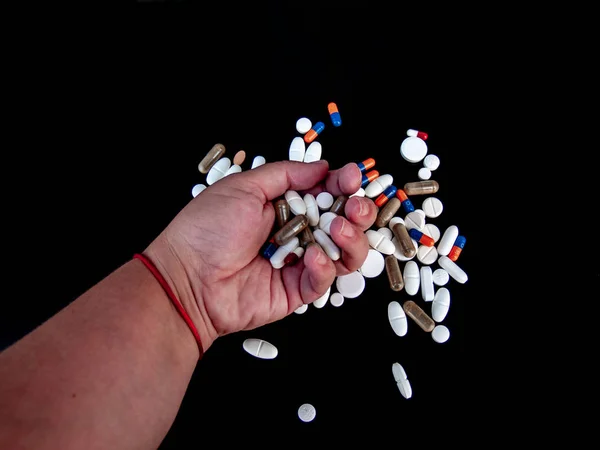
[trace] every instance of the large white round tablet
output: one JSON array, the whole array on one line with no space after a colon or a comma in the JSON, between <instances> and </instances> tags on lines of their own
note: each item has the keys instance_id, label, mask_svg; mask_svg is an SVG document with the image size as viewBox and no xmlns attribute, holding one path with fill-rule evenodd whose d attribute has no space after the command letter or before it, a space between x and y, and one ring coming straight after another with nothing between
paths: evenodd
<instances>
[{"instance_id":1,"label":"large white round tablet","mask_svg":"<svg viewBox=\"0 0 600 450\"><path fill-rule=\"evenodd\" d=\"M334 200L333 195L327 192L321 192L316 196L316 200L318 205L320 209L324 210L328 210L333 204Z\"/></svg>"},{"instance_id":2,"label":"large white round tablet","mask_svg":"<svg viewBox=\"0 0 600 450\"><path fill-rule=\"evenodd\" d=\"M316 411L315 407L311 404L306 403L302 405L301 405L298 410L298 417L304 422L311 422L316 416Z\"/></svg>"},{"instance_id":3,"label":"large white round tablet","mask_svg":"<svg viewBox=\"0 0 600 450\"><path fill-rule=\"evenodd\" d=\"M400 147L400 151L403 158L409 162L416 163L424 159L427 154L427 145L424 140L418 137L408 137L403 140Z\"/></svg>"},{"instance_id":4,"label":"large white round tablet","mask_svg":"<svg viewBox=\"0 0 600 450\"><path fill-rule=\"evenodd\" d=\"M301 134L305 134L312 128L312 124L311 120L305 117L302 117L297 120L296 124L296 128L297 132Z\"/></svg>"},{"instance_id":5,"label":"large white round tablet","mask_svg":"<svg viewBox=\"0 0 600 450\"><path fill-rule=\"evenodd\" d=\"M425 158L423 163L425 167L432 171L436 170L439 166L440 164L440 160L438 156L433 154L428 154Z\"/></svg>"},{"instance_id":6,"label":"large white round tablet","mask_svg":"<svg viewBox=\"0 0 600 450\"><path fill-rule=\"evenodd\" d=\"M423 201L422 208L426 216L430 218L435 218L441 215L443 208L443 203L436 197L428 197Z\"/></svg>"},{"instance_id":7,"label":"large white round tablet","mask_svg":"<svg viewBox=\"0 0 600 450\"><path fill-rule=\"evenodd\" d=\"M340 294L346 298L355 298L359 296L364 290L366 285L364 276L358 271L356 271L349 274L337 277L336 282L336 286L337 290Z\"/></svg>"},{"instance_id":8,"label":"large white round tablet","mask_svg":"<svg viewBox=\"0 0 600 450\"><path fill-rule=\"evenodd\" d=\"M446 326L442 325L438 325L432 330L431 335L433 340L438 343L442 343L446 342L449 338L450 334L449 330Z\"/></svg>"},{"instance_id":9,"label":"large white round tablet","mask_svg":"<svg viewBox=\"0 0 600 450\"><path fill-rule=\"evenodd\" d=\"M438 286L442 286L446 285L449 281L450 276L446 270L439 268L440 269L436 269L433 273L433 282Z\"/></svg>"},{"instance_id":10,"label":"large white round tablet","mask_svg":"<svg viewBox=\"0 0 600 450\"><path fill-rule=\"evenodd\" d=\"M362 265L359 269L363 276L367 278L375 278L379 276L384 270L385 266L385 261L383 255L378 251L374 249L369 249L367 257Z\"/></svg>"},{"instance_id":11,"label":"large white round tablet","mask_svg":"<svg viewBox=\"0 0 600 450\"><path fill-rule=\"evenodd\" d=\"M444 287L440 287L437 291L433 300L432 307L432 317L434 321L438 322L442 322L446 316L448 312L450 305L450 293L448 289Z\"/></svg>"},{"instance_id":12,"label":"large white round tablet","mask_svg":"<svg viewBox=\"0 0 600 450\"><path fill-rule=\"evenodd\" d=\"M400 304L396 301L393 301L388 304L388 318L391 326L395 334L402 337L406 335L407 331L407 318L405 313Z\"/></svg>"},{"instance_id":13,"label":"large white round tablet","mask_svg":"<svg viewBox=\"0 0 600 450\"><path fill-rule=\"evenodd\" d=\"M308 304L303 304L294 311L297 314L303 314L307 311L308 307Z\"/></svg>"},{"instance_id":14,"label":"large white round tablet","mask_svg":"<svg viewBox=\"0 0 600 450\"><path fill-rule=\"evenodd\" d=\"M336 292L330 295L330 302L332 306L337 307L341 306L344 302L344 298L342 294Z\"/></svg>"},{"instance_id":15,"label":"large white round tablet","mask_svg":"<svg viewBox=\"0 0 600 450\"><path fill-rule=\"evenodd\" d=\"M192 194L194 198L198 195L204 190L206 189L206 187L205 185L200 183L201 184L196 184L192 189Z\"/></svg>"},{"instance_id":16,"label":"large white round tablet","mask_svg":"<svg viewBox=\"0 0 600 450\"><path fill-rule=\"evenodd\" d=\"M420 262L424 264L428 265L432 264L436 262L438 258L438 254L437 250L435 246L430 246L420 245L417 251L417 257Z\"/></svg>"},{"instance_id":17,"label":"large white round tablet","mask_svg":"<svg viewBox=\"0 0 600 450\"><path fill-rule=\"evenodd\" d=\"M439 229L436 225L432 224L425 224L423 232L428 236L430 236L434 241L434 243L438 241L440 239L441 233Z\"/></svg>"},{"instance_id":18,"label":"large white round tablet","mask_svg":"<svg viewBox=\"0 0 600 450\"><path fill-rule=\"evenodd\" d=\"M244 350L253 356L263 359L273 359L277 356L278 352L277 348L272 344L266 341L259 339L254 339L246 339L243 343Z\"/></svg>"},{"instance_id":19,"label":"large white round tablet","mask_svg":"<svg viewBox=\"0 0 600 450\"><path fill-rule=\"evenodd\" d=\"M431 172L428 168L424 167L422 168L420 168L418 172L418 178L421 180L429 180L431 177Z\"/></svg>"},{"instance_id":20,"label":"large white round tablet","mask_svg":"<svg viewBox=\"0 0 600 450\"><path fill-rule=\"evenodd\" d=\"M425 214L421 214L416 210L409 213L405 216L404 223L408 230L413 229L413 228L423 232L425 224Z\"/></svg>"},{"instance_id":21,"label":"large white round tablet","mask_svg":"<svg viewBox=\"0 0 600 450\"><path fill-rule=\"evenodd\" d=\"M322 150L322 146L318 141L313 141L306 150L304 157L304 163L308 163L321 160Z\"/></svg>"}]
</instances>

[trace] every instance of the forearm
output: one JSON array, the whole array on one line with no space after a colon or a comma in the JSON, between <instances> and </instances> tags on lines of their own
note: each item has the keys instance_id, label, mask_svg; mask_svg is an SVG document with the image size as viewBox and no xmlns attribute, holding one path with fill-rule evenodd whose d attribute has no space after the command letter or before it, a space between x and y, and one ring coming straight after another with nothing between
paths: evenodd
<instances>
[{"instance_id":1,"label":"forearm","mask_svg":"<svg viewBox=\"0 0 600 450\"><path fill-rule=\"evenodd\" d=\"M0 354L0 448L71 449L146 449L158 447L174 420L199 356L197 345L190 331L154 277L140 261L134 260L124 265L31 333Z\"/></svg>"}]
</instances>

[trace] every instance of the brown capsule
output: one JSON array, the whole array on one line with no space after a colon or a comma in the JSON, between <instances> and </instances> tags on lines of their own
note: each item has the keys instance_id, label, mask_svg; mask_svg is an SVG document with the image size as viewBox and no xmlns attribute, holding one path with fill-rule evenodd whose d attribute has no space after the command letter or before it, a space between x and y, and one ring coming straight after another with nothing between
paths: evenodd
<instances>
[{"instance_id":1,"label":"brown capsule","mask_svg":"<svg viewBox=\"0 0 600 450\"><path fill-rule=\"evenodd\" d=\"M439 185L437 181L431 180L427 180L423 181L407 183L404 186L404 190L405 194L409 196L414 195L425 195L432 194L436 193L439 189Z\"/></svg>"},{"instance_id":2,"label":"brown capsule","mask_svg":"<svg viewBox=\"0 0 600 450\"><path fill-rule=\"evenodd\" d=\"M387 255L385 258L385 265L386 271L391 289L395 291L400 291L404 288L404 283L403 279L402 272L399 265L398 260L394 255Z\"/></svg>"},{"instance_id":3,"label":"brown capsule","mask_svg":"<svg viewBox=\"0 0 600 450\"><path fill-rule=\"evenodd\" d=\"M415 247L407 229L404 223L398 222L392 228L393 233L400 247L402 253L405 257L410 258L414 257L416 253Z\"/></svg>"},{"instance_id":4,"label":"brown capsule","mask_svg":"<svg viewBox=\"0 0 600 450\"><path fill-rule=\"evenodd\" d=\"M431 317L420 307L412 300L408 300L403 303L403 308L407 316L409 316L412 320L416 322L418 326L426 332L430 332L435 328L435 323Z\"/></svg>"},{"instance_id":5,"label":"brown capsule","mask_svg":"<svg viewBox=\"0 0 600 450\"><path fill-rule=\"evenodd\" d=\"M310 227L307 227L303 229L299 235L299 243L303 248L307 249L310 244L316 244L316 241Z\"/></svg>"},{"instance_id":6,"label":"brown capsule","mask_svg":"<svg viewBox=\"0 0 600 450\"><path fill-rule=\"evenodd\" d=\"M235 155L233 159L233 164L235 164L241 166L245 160L246 156L246 152L243 150L239 150Z\"/></svg>"},{"instance_id":7,"label":"brown capsule","mask_svg":"<svg viewBox=\"0 0 600 450\"><path fill-rule=\"evenodd\" d=\"M334 213L338 215L344 216L344 209L349 197L344 195L341 195L336 198L329 211Z\"/></svg>"},{"instance_id":8,"label":"brown capsule","mask_svg":"<svg viewBox=\"0 0 600 450\"><path fill-rule=\"evenodd\" d=\"M219 143L216 143L201 161L198 166L199 171L203 174L207 174L214 164L224 155L225 151L225 146Z\"/></svg>"},{"instance_id":9,"label":"brown capsule","mask_svg":"<svg viewBox=\"0 0 600 450\"><path fill-rule=\"evenodd\" d=\"M274 205L275 211L278 227L279 229L283 228L286 223L290 220L290 208L288 202L284 199L278 199Z\"/></svg>"},{"instance_id":10,"label":"brown capsule","mask_svg":"<svg viewBox=\"0 0 600 450\"><path fill-rule=\"evenodd\" d=\"M297 215L292 219L287 222L281 229L277 231L273 237L276 244L280 246L285 244L307 227L308 227L308 219L306 215Z\"/></svg>"},{"instance_id":11,"label":"brown capsule","mask_svg":"<svg viewBox=\"0 0 600 450\"><path fill-rule=\"evenodd\" d=\"M388 201L379 211L376 218L375 225L380 228L385 227L394 216L401 206L401 202L398 198L394 197Z\"/></svg>"}]
</instances>

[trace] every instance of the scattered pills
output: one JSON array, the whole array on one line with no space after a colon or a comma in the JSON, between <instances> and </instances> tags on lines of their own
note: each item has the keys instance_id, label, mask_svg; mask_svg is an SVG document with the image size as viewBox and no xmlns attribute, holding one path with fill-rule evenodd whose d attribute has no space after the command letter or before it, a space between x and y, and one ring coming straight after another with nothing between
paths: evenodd
<instances>
[{"instance_id":1,"label":"scattered pills","mask_svg":"<svg viewBox=\"0 0 600 450\"><path fill-rule=\"evenodd\" d=\"M404 302L403 307L406 314L409 317L425 332L430 332L435 328L435 323L431 317L418 305L412 300L408 300Z\"/></svg>"},{"instance_id":2,"label":"scattered pills","mask_svg":"<svg viewBox=\"0 0 600 450\"><path fill-rule=\"evenodd\" d=\"M436 247L432 246L420 245L417 251L417 259L423 264L429 265L433 264L437 261L438 257L438 253Z\"/></svg>"},{"instance_id":3,"label":"scattered pills","mask_svg":"<svg viewBox=\"0 0 600 450\"><path fill-rule=\"evenodd\" d=\"M410 382L409 382L405 371L403 367L398 363L394 363L392 366L392 372L398 388L401 394L404 398L408 399L412 397L412 390Z\"/></svg>"},{"instance_id":4,"label":"scattered pills","mask_svg":"<svg viewBox=\"0 0 600 450\"><path fill-rule=\"evenodd\" d=\"M431 334L434 341L438 343L443 343L447 341L449 339L450 335L449 329L444 325L438 325L436 326L435 326Z\"/></svg>"},{"instance_id":5,"label":"scattered pills","mask_svg":"<svg viewBox=\"0 0 600 450\"><path fill-rule=\"evenodd\" d=\"M430 247L434 245L434 240L429 236L420 231L415 228L411 228L409 232L410 237L414 239L421 244Z\"/></svg>"},{"instance_id":6,"label":"scattered pills","mask_svg":"<svg viewBox=\"0 0 600 450\"><path fill-rule=\"evenodd\" d=\"M305 156L306 148L304 140L300 137L295 137L292 141L289 148L289 161L296 161L303 162Z\"/></svg>"},{"instance_id":7,"label":"scattered pills","mask_svg":"<svg viewBox=\"0 0 600 450\"><path fill-rule=\"evenodd\" d=\"M408 129L407 132L407 136L414 137L418 137L424 140L427 140L428 136L428 134L424 132L413 129Z\"/></svg>"},{"instance_id":8,"label":"scattered pills","mask_svg":"<svg viewBox=\"0 0 600 450\"><path fill-rule=\"evenodd\" d=\"M246 339L243 343L244 350L253 356L263 359L273 359L277 357L278 353L278 349L272 344L264 340L249 338L251 339Z\"/></svg>"},{"instance_id":9,"label":"scattered pills","mask_svg":"<svg viewBox=\"0 0 600 450\"><path fill-rule=\"evenodd\" d=\"M391 301L388 305L388 318L391 326L393 330L396 335L402 337L407 334L408 327L408 323L406 315L400 304L396 301Z\"/></svg>"},{"instance_id":10,"label":"scattered pills","mask_svg":"<svg viewBox=\"0 0 600 450\"><path fill-rule=\"evenodd\" d=\"M231 166L231 161L228 157L223 157L213 164L207 175L206 180L207 184L211 185L223 178Z\"/></svg>"},{"instance_id":11,"label":"scattered pills","mask_svg":"<svg viewBox=\"0 0 600 450\"><path fill-rule=\"evenodd\" d=\"M415 210L415 211L409 213L405 216L404 223L408 230L415 229L419 231L423 230L425 225L425 217Z\"/></svg>"},{"instance_id":12,"label":"scattered pills","mask_svg":"<svg viewBox=\"0 0 600 450\"><path fill-rule=\"evenodd\" d=\"M321 210L329 210L333 204L334 200L333 196L329 193L324 191L320 193L316 196L316 200L318 205Z\"/></svg>"},{"instance_id":13,"label":"scattered pills","mask_svg":"<svg viewBox=\"0 0 600 450\"><path fill-rule=\"evenodd\" d=\"M253 160L251 167L251 169L254 169L260 166L265 164L266 162L265 158L262 156L256 156Z\"/></svg>"},{"instance_id":14,"label":"scattered pills","mask_svg":"<svg viewBox=\"0 0 600 450\"><path fill-rule=\"evenodd\" d=\"M218 143L213 146L201 161L198 166L198 170L203 174L207 174L213 166L224 154L226 150L223 144Z\"/></svg>"},{"instance_id":15,"label":"scattered pills","mask_svg":"<svg viewBox=\"0 0 600 450\"><path fill-rule=\"evenodd\" d=\"M455 262L458 258L459 257L466 242L466 238L463 236L459 235L456 239L450 251L447 256L453 261Z\"/></svg>"},{"instance_id":16,"label":"scattered pills","mask_svg":"<svg viewBox=\"0 0 600 450\"><path fill-rule=\"evenodd\" d=\"M322 145L317 141L313 141L308 147L305 152L303 162L308 163L320 160L322 155Z\"/></svg>"},{"instance_id":17,"label":"scattered pills","mask_svg":"<svg viewBox=\"0 0 600 450\"><path fill-rule=\"evenodd\" d=\"M432 174L430 170L430 169L423 167L424 168L420 168L418 172L418 178L421 180L428 180L431 178Z\"/></svg>"},{"instance_id":18,"label":"scattered pills","mask_svg":"<svg viewBox=\"0 0 600 450\"><path fill-rule=\"evenodd\" d=\"M304 140L306 143L310 143L314 141L320 134L323 130L324 130L325 126L323 122L316 122L311 128L304 136Z\"/></svg>"},{"instance_id":19,"label":"scattered pills","mask_svg":"<svg viewBox=\"0 0 600 450\"><path fill-rule=\"evenodd\" d=\"M234 164L230 166L230 167L226 172L224 176L225 177L234 173L239 173L243 170L242 169L239 165L235 164Z\"/></svg>"},{"instance_id":20,"label":"scattered pills","mask_svg":"<svg viewBox=\"0 0 600 450\"><path fill-rule=\"evenodd\" d=\"M416 195L424 195L435 194L439 189L439 183L434 180L425 180L423 181L406 183L403 188L407 196Z\"/></svg>"},{"instance_id":21,"label":"scattered pills","mask_svg":"<svg viewBox=\"0 0 600 450\"><path fill-rule=\"evenodd\" d=\"M414 296L419 291L420 283L420 275L419 268L416 262L412 261L407 261L404 267L403 277L404 281L404 289L408 295Z\"/></svg>"},{"instance_id":22,"label":"scattered pills","mask_svg":"<svg viewBox=\"0 0 600 450\"><path fill-rule=\"evenodd\" d=\"M436 225L430 223L426 223L423 230L424 233L429 236L434 240L434 243L440 240L441 233L439 229Z\"/></svg>"},{"instance_id":23,"label":"scattered pills","mask_svg":"<svg viewBox=\"0 0 600 450\"><path fill-rule=\"evenodd\" d=\"M383 255L378 251L373 249L369 249L368 254L363 264L359 269L362 275L366 278L376 278L383 272L385 267L385 263Z\"/></svg>"},{"instance_id":24,"label":"scattered pills","mask_svg":"<svg viewBox=\"0 0 600 450\"><path fill-rule=\"evenodd\" d=\"M337 290L340 294L346 298L355 298L359 296L364 290L366 285L364 276L358 271L356 271L349 274L337 277L336 282L336 286Z\"/></svg>"},{"instance_id":25,"label":"scattered pills","mask_svg":"<svg viewBox=\"0 0 600 450\"><path fill-rule=\"evenodd\" d=\"M194 198L207 188L207 186L203 184L200 183L193 186L192 191L192 195Z\"/></svg>"},{"instance_id":26,"label":"scattered pills","mask_svg":"<svg viewBox=\"0 0 600 450\"><path fill-rule=\"evenodd\" d=\"M443 203L436 197L429 197L424 200L422 205L422 209L427 217L431 218L435 218L440 216L443 210Z\"/></svg>"},{"instance_id":27,"label":"scattered pills","mask_svg":"<svg viewBox=\"0 0 600 450\"><path fill-rule=\"evenodd\" d=\"M302 422L310 422L315 419L316 415L316 410L315 408L312 404L306 403L300 406L298 410L298 416Z\"/></svg>"},{"instance_id":28,"label":"scattered pills","mask_svg":"<svg viewBox=\"0 0 600 450\"><path fill-rule=\"evenodd\" d=\"M450 225L444 232L440 240L437 244L437 250L439 255L443 256L447 256L450 252L459 234L458 226L454 225Z\"/></svg>"},{"instance_id":29,"label":"scattered pills","mask_svg":"<svg viewBox=\"0 0 600 450\"><path fill-rule=\"evenodd\" d=\"M436 292L433 301L431 309L432 315L433 320L437 322L442 322L446 316L449 310L450 304L450 293L448 289L444 287L440 287Z\"/></svg>"},{"instance_id":30,"label":"scattered pills","mask_svg":"<svg viewBox=\"0 0 600 450\"><path fill-rule=\"evenodd\" d=\"M332 306L336 307L340 307L344 302L344 296L338 292L334 292L336 293L331 294L329 300Z\"/></svg>"},{"instance_id":31,"label":"scattered pills","mask_svg":"<svg viewBox=\"0 0 600 450\"><path fill-rule=\"evenodd\" d=\"M396 197L400 200L405 213L409 213L415 210L414 206L403 189L397 189L396 193Z\"/></svg>"},{"instance_id":32,"label":"scattered pills","mask_svg":"<svg viewBox=\"0 0 600 450\"><path fill-rule=\"evenodd\" d=\"M399 265L398 260L394 255L387 255L385 258L385 267L390 287L392 290L398 292L402 290L404 286L402 272Z\"/></svg>"},{"instance_id":33,"label":"scattered pills","mask_svg":"<svg viewBox=\"0 0 600 450\"><path fill-rule=\"evenodd\" d=\"M328 104L328 111L330 115L330 117L334 127L338 127L341 126L342 122L340 114L337 106L336 103L332 102Z\"/></svg>"},{"instance_id":34,"label":"scattered pills","mask_svg":"<svg viewBox=\"0 0 600 450\"><path fill-rule=\"evenodd\" d=\"M241 166L245 160L246 158L246 152L243 150L239 150L234 156L233 160L233 164L236 165Z\"/></svg>"},{"instance_id":35,"label":"scattered pills","mask_svg":"<svg viewBox=\"0 0 600 450\"><path fill-rule=\"evenodd\" d=\"M438 286L442 286L446 285L449 281L450 276L446 270L439 268L440 269L436 269L433 273L433 280L434 284Z\"/></svg>"},{"instance_id":36,"label":"scattered pills","mask_svg":"<svg viewBox=\"0 0 600 450\"><path fill-rule=\"evenodd\" d=\"M430 266L422 266L420 269L420 286L422 297L425 302L433 301L435 293L435 291L432 276L432 270Z\"/></svg>"},{"instance_id":37,"label":"scattered pills","mask_svg":"<svg viewBox=\"0 0 600 450\"><path fill-rule=\"evenodd\" d=\"M303 118L299 118L296 122L296 128L297 132L301 134L305 134L311 129L312 125L312 124L311 120L305 117L301 117Z\"/></svg>"},{"instance_id":38,"label":"scattered pills","mask_svg":"<svg viewBox=\"0 0 600 450\"><path fill-rule=\"evenodd\" d=\"M440 158L436 155L432 154L428 154L425 158L423 162L425 168L429 169L430 171L434 171L439 167L440 163Z\"/></svg>"},{"instance_id":39,"label":"scattered pills","mask_svg":"<svg viewBox=\"0 0 600 450\"><path fill-rule=\"evenodd\" d=\"M458 266L455 262L451 260L446 256L440 256L438 260L438 264L439 264L441 268L445 269L452 278L458 282L462 284L466 283L468 281L468 277L464 270Z\"/></svg>"},{"instance_id":40,"label":"scattered pills","mask_svg":"<svg viewBox=\"0 0 600 450\"><path fill-rule=\"evenodd\" d=\"M427 154L428 149L426 144L424 140L418 137L414 136L409 136L402 141L400 148L400 152L403 158L407 161L411 163L415 163L419 162L423 160Z\"/></svg>"}]
</instances>

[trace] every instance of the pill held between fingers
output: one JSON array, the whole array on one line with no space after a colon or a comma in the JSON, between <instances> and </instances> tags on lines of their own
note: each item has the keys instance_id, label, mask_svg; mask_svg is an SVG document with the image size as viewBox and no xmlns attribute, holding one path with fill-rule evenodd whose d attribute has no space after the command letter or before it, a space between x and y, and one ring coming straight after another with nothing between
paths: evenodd
<instances>
[{"instance_id":1,"label":"pill held between fingers","mask_svg":"<svg viewBox=\"0 0 600 450\"><path fill-rule=\"evenodd\" d=\"M399 390L401 394L404 398L408 399L412 397L412 389L407 377L406 373L403 367L398 363L394 363L392 367L393 376Z\"/></svg>"},{"instance_id":2,"label":"pill held between fingers","mask_svg":"<svg viewBox=\"0 0 600 450\"><path fill-rule=\"evenodd\" d=\"M420 285L420 274L418 265L413 261L407 261L405 265L403 274L404 284L404 288L407 294L414 296L418 292Z\"/></svg>"},{"instance_id":3,"label":"pill held between fingers","mask_svg":"<svg viewBox=\"0 0 600 450\"><path fill-rule=\"evenodd\" d=\"M244 350L253 356L263 359L274 359L278 354L278 349L272 344L264 340L251 338L250 339L246 339L243 343Z\"/></svg>"},{"instance_id":4,"label":"pill held between fingers","mask_svg":"<svg viewBox=\"0 0 600 450\"><path fill-rule=\"evenodd\" d=\"M289 161L296 161L303 162L305 154L306 148L305 142L304 142L303 138L299 137L295 137L292 141L289 148Z\"/></svg>"},{"instance_id":5,"label":"pill held between fingers","mask_svg":"<svg viewBox=\"0 0 600 450\"><path fill-rule=\"evenodd\" d=\"M329 210L329 209L333 204L334 200L333 196L329 193L324 191L320 193L316 196L316 200L318 205L321 210Z\"/></svg>"},{"instance_id":6,"label":"pill held between fingers","mask_svg":"<svg viewBox=\"0 0 600 450\"><path fill-rule=\"evenodd\" d=\"M363 264L359 269L362 274L365 278L376 278L383 272L385 265L384 257L380 252L374 249L369 249L367 256Z\"/></svg>"},{"instance_id":7,"label":"pill held between fingers","mask_svg":"<svg viewBox=\"0 0 600 450\"><path fill-rule=\"evenodd\" d=\"M307 207L303 199L296 191L292 190L285 191L285 198L288 203L293 214L298 215L305 215L307 211Z\"/></svg>"},{"instance_id":8,"label":"pill held between fingers","mask_svg":"<svg viewBox=\"0 0 600 450\"><path fill-rule=\"evenodd\" d=\"M312 128L312 124L311 120L305 117L301 117L303 118L299 118L296 122L296 128L297 132L301 134L305 134Z\"/></svg>"},{"instance_id":9,"label":"pill held between fingers","mask_svg":"<svg viewBox=\"0 0 600 450\"><path fill-rule=\"evenodd\" d=\"M436 247L432 246L420 245L417 251L417 257L420 262L424 264L428 265L432 264L436 262L438 258L438 253Z\"/></svg>"},{"instance_id":10,"label":"pill held between fingers","mask_svg":"<svg viewBox=\"0 0 600 450\"><path fill-rule=\"evenodd\" d=\"M436 269L433 273L433 282L438 286L443 286L447 284L450 278L448 273L446 270L439 268L440 269Z\"/></svg>"},{"instance_id":11,"label":"pill held between fingers","mask_svg":"<svg viewBox=\"0 0 600 450\"><path fill-rule=\"evenodd\" d=\"M450 293L448 289L444 287L438 289L435 295L432 305L432 317L434 321L439 322L443 321L447 314L449 310L450 304Z\"/></svg>"},{"instance_id":12,"label":"pill held between fingers","mask_svg":"<svg viewBox=\"0 0 600 450\"><path fill-rule=\"evenodd\" d=\"M337 277L336 282L336 287L338 292L346 298L355 298L359 296L364 291L366 283L363 275L358 271L356 271L349 274Z\"/></svg>"},{"instance_id":13,"label":"pill held between fingers","mask_svg":"<svg viewBox=\"0 0 600 450\"><path fill-rule=\"evenodd\" d=\"M310 422L315 419L316 415L316 411L315 407L311 404L306 403L302 405L301 405L298 410L298 416L302 422Z\"/></svg>"},{"instance_id":14,"label":"pill held between fingers","mask_svg":"<svg viewBox=\"0 0 600 450\"><path fill-rule=\"evenodd\" d=\"M442 325L438 325L433 329L432 334L432 338L435 342L439 343L443 343L447 341L449 339L450 335L449 329L446 326Z\"/></svg>"},{"instance_id":15,"label":"pill held between fingers","mask_svg":"<svg viewBox=\"0 0 600 450\"><path fill-rule=\"evenodd\" d=\"M253 169L260 166L265 164L266 162L265 158L262 156L256 156L253 160L251 167L251 169Z\"/></svg>"},{"instance_id":16,"label":"pill held between fingers","mask_svg":"<svg viewBox=\"0 0 600 450\"><path fill-rule=\"evenodd\" d=\"M423 167L424 168L420 168L418 172L418 178L422 180L426 180L430 179L432 174L431 173L430 169Z\"/></svg>"},{"instance_id":17,"label":"pill held between fingers","mask_svg":"<svg viewBox=\"0 0 600 450\"><path fill-rule=\"evenodd\" d=\"M422 208L426 216L430 218L435 218L441 215L443 208L443 203L438 198L434 197L428 197L423 201Z\"/></svg>"},{"instance_id":18,"label":"pill held between fingers","mask_svg":"<svg viewBox=\"0 0 600 450\"><path fill-rule=\"evenodd\" d=\"M309 225L314 227L318 225L320 219L319 214L320 214L318 205L315 198L312 194L304 194L303 200L306 206L307 210L306 215L309 220Z\"/></svg>"},{"instance_id":19,"label":"pill held between fingers","mask_svg":"<svg viewBox=\"0 0 600 450\"><path fill-rule=\"evenodd\" d=\"M468 281L468 277L464 270L446 256L441 256L438 260L438 264L439 264L441 268L445 269L451 277L457 281L462 284L466 283Z\"/></svg>"},{"instance_id":20,"label":"pill held between fingers","mask_svg":"<svg viewBox=\"0 0 600 450\"><path fill-rule=\"evenodd\" d=\"M299 314L303 314L307 311L308 307L308 304L303 304L294 311L294 313Z\"/></svg>"},{"instance_id":21,"label":"pill held between fingers","mask_svg":"<svg viewBox=\"0 0 600 450\"><path fill-rule=\"evenodd\" d=\"M432 154L428 154L425 158L423 162L424 166L430 170L430 171L434 171L435 170L439 167L440 163L440 158L436 155Z\"/></svg>"},{"instance_id":22,"label":"pill held between fingers","mask_svg":"<svg viewBox=\"0 0 600 450\"><path fill-rule=\"evenodd\" d=\"M434 299L435 291L432 276L432 270L430 266L424 266L420 268L420 286L422 297L425 302L429 302Z\"/></svg>"},{"instance_id":23,"label":"pill held between fingers","mask_svg":"<svg viewBox=\"0 0 600 450\"><path fill-rule=\"evenodd\" d=\"M339 307L344 303L344 299L343 295L338 292L336 292L330 295L330 303L335 307Z\"/></svg>"},{"instance_id":24,"label":"pill held between fingers","mask_svg":"<svg viewBox=\"0 0 600 450\"><path fill-rule=\"evenodd\" d=\"M206 179L207 184L211 185L223 178L231 166L231 161L228 157L223 157L216 162L212 167L208 173Z\"/></svg>"},{"instance_id":25,"label":"pill held between fingers","mask_svg":"<svg viewBox=\"0 0 600 450\"><path fill-rule=\"evenodd\" d=\"M391 326L393 330L396 335L402 337L407 334L408 323L406 315L400 304L396 301L393 301L388 304L388 318Z\"/></svg>"},{"instance_id":26,"label":"pill held between fingers","mask_svg":"<svg viewBox=\"0 0 600 450\"><path fill-rule=\"evenodd\" d=\"M331 233L330 229L332 221L339 216L335 213L331 212L326 212L322 214L321 215L319 219L318 224L319 229L323 230L326 234L331 235Z\"/></svg>"},{"instance_id":27,"label":"pill held between fingers","mask_svg":"<svg viewBox=\"0 0 600 450\"><path fill-rule=\"evenodd\" d=\"M329 236L321 229L316 229L313 231L313 235L317 243L322 247L324 251L329 257L333 261L339 260L341 256L341 252L339 248Z\"/></svg>"},{"instance_id":28,"label":"pill held between fingers","mask_svg":"<svg viewBox=\"0 0 600 450\"><path fill-rule=\"evenodd\" d=\"M443 256L447 256L451 250L457 237L458 237L459 233L458 227L454 225L450 225L445 231L437 245L437 250L439 255Z\"/></svg>"},{"instance_id":29,"label":"pill held between fingers","mask_svg":"<svg viewBox=\"0 0 600 450\"><path fill-rule=\"evenodd\" d=\"M201 183L200 184L196 184L192 189L192 195L194 198L198 195L204 190L205 190L207 186Z\"/></svg>"},{"instance_id":30,"label":"pill held between fingers","mask_svg":"<svg viewBox=\"0 0 600 450\"><path fill-rule=\"evenodd\" d=\"M387 188L392 185L393 181L393 176L390 174L384 174L376 178L368 184L365 188L365 196L369 198L373 198L379 195Z\"/></svg>"},{"instance_id":31,"label":"pill held between fingers","mask_svg":"<svg viewBox=\"0 0 600 450\"><path fill-rule=\"evenodd\" d=\"M331 285L324 294L312 303L316 308L320 309L324 307L328 300L331 289Z\"/></svg>"},{"instance_id":32,"label":"pill held between fingers","mask_svg":"<svg viewBox=\"0 0 600 450\"><path fill-rule=\"evenodd\" d=\"M313 141L306 150L303 162L308 163L321 160L322 150L322 145L317 141Z\"/></svg>"},{"instance_id":33,"label":"pill held between fingers","mask_svg":"<svg viewBox=\"0 0 600 450\"><path fill-rule=\"evenodd\" d=\"M428 152L428 148L426 142L422 139L415 136L411 136L404 139L401 144L400 149L401 156L407 161L412 163L416 163L424 159Z\"/></svg>"},{"instance_id":34,"label":"pill held between fingers","mask_svg":"<svg viewBox=\"0 0 600 450\"><path fill-rule=\"evenodd\" d=\"M233 164L236 165L241 166L245 160L246 158L246 152L243 150L239 150L235 155L233 159Z\"/></svg>"}]
</instances>

